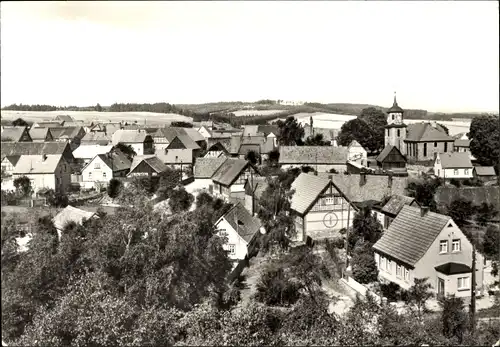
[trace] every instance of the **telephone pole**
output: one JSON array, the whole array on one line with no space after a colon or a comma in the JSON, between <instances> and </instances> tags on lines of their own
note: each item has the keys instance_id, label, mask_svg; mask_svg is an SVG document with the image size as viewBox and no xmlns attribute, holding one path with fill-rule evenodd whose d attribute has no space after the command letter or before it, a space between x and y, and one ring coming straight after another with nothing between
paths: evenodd
<instances>
[{"instance_id":1,"label":"telephone pole","mask_svg":"<svg viewBox=\"0 0 500 347\"><path fill-rule=\"evenodd\" d=\"M469 312L470 314L470 329L472 336L474 336L475 328L475 322L476 300L476 280L475 282L476 274L476 250L474 245L473 244L472 257L472 265L471 286L471 299Z\"/></svg>"}]
</instances>

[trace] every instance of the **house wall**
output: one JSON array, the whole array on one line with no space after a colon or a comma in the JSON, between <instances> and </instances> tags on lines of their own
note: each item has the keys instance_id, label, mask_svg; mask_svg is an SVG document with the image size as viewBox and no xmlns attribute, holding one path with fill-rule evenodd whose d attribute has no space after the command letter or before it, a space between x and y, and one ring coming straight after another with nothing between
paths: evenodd
<instances>
[{"instance_id":1,"label":"house wall","mask_svg":"<svg viewBox=\"0 0 500 347\"><path fill-rule=\"evenodd\" d=\"M328 172L332 169L335 169L338 173L342 173L347 170L347 164L317 164L319 165L308 163L301 163L297 164L280 164L280 166L283 170L287 170L291 168L300 168L303 166L309 166L315 169L316 171L321 172ZM347 157L346 160L347 162Z\"/></svg>"},{"instance_id":2,"label":"house wall","mask_svg":"<svg viewBox=\"0 0 500 347\"><path fill-rule=\"evenodd\" d=\"M12 176L15 166L9 161L7 157L6 157L2 160L1 164L1 168L5 171L6 175Z\"/></svg>"},{"instance_id":3,"label":"house wall","mask_svg":"<svg viewBox=\"0 0 500 347\"><path fill-rule=\"evenodd\" d=\"M470 148L468 147L466 147L454 146L454 151L457 152L470 152Z\"/></svg>"},{"instance_id":4,"label":"house wall","mask_svg":"<svg viewBox=\"0 0 500 347\"><path fill-rule=\"evenodd\" d=\"M36 193L43 188L53 189L57 193L61 193L63 194L68 192L71 181L71 168L69 164L63 158L61 160L53 173L38 173L14 174L12 177L13 180L20 177L25 176L30 179L32 188L34 193Z\"/></svg>"},{"instance_id":5,"label":"house wall","mask_svg":"<svg viewBox=\"0 0 500 347\"><path fill-rule=\"evenodd\" d=\"M454 178L461 179L472 178L473 176L473 168L443 169L442 167L440 158L438 157L435 162L434 167L434 174L439 177L449 179Z\"/></svg>"},{"instance_id":6,"label":"house wall","mask_svg":"<svg viewBox=\"0 0 500 347\"><path fill-rule=\"evenodd\" d=\"M375 251L374 253L375 259L376 264L379 271L379 279L383 282L393 282L397 284L402 288L408 290L413 283L414 275L414 270L409 266L392 258L389 258ZM398 265L401 266L401 274L398 276L396 270ZM407 277L405 279L405 272L407 273Z\"/></svg>"},{"instance_id":7,"label":"house wall","mask_svg":"<svg viewBox=\"0 0 500 347\"><path fill-rule=\"evenodd\" d=\"M224 217L221 217L215 226L218 231L219 236L225 235L227 238L227 242L223 246L224 250L229 251L234 246L234 253L228 253L228 257L232 260L240 260L244 259L248 252L247 247L247 242L242 238L238 234L227 221Z\"/></svg>"},{"instance_id":8,"label":"house wall","mask_svg":"<svg viewBox=\"0 0 500 347\"><path fill-rule=\"evenodd\" d=\"M139 176L157 176L158 174L157 172L153 170L150 166L143 161L140 164L135 167L133 171L128 174L128 176L132 177Z\"/></svg>"},{"instance_id":9,"label":"house wall","mask_svg":"<svg viewBox=\"0 0 500 347\"><path fill-rule=\"evenodd\" d=\"M403 127L394 127L392 128L386 128L385 131L385 135L384 142L385 146L390 145L397 147L403 155L405 153L406 147L404 141L406 139L406 135L407 129ZM398 135L399 132L399 137Z\"/></svg>"},{"instance_id":10,"label":"house wall","mask_svg":"<svg viewBox=\"0 0 500 347\"><path fill-rule=\"evenodd\" d=\"M348 148L348 156L349 160L357 163L361 165L366 166L367 164L367 152L363 147L359 146L353 146Z\"/></svg>"},{"instance_id":11,"label":"house wall","mask_svg":"<svg viewBox=\"0 0 500 347\"><path fill-rule=\"evenodd\" d=\"M304 222L305 224L304 218L298 215L295 215L294 218L296 233L295 237L292 238L293 241L300 242L304 241L305 237L304 232Z\"/></svg>"},{"instance_id":12,"label":"house wall","mask_svg":"<svg viewBox=\"0 0 500 347\"><path fill-rule=\"evenodd\" d=\"M407 150L407 156L415 160L420 161L434 160L436 155L439 153L446 153L453 152L454 141L445 141L441 142L412 142L406 143L405 147ZM425 143L427 148L427 152L424 156L424 147ZM445 151L445 143L447 143L447 147Z\"/></svg>"},{"instance_id":13,"label":"house wall","mask_svg":"<svg viewBox=\"0 0 500 347\"><path fill-rule=\"evenodd\" d=\"M166 138L164 137L155 137L153 138L154 142L154 153L157 154L163 154L167 153L165 151L169 145L170 144Z\"/></svg>"},{"instance_id":14,"label":"house wall","mask_svg":"<svg viewBox=\"0 0 500 347\"><path fill-rule=\"evenodd\" d=\"M207 139L211 137L211 135L209 131L203 126L197 131L203 136L203 137Z\"/></svg>"},{"instance_id":15,"label":"house wall","mask_svg":"<svg viewBox=\"0 0 500 347\"><path fill-rule=\"evenodd\" d=\"M335 203L331 205L326 204L326 197L320 197L308 213L304 216L305 235L309 236L313 239L318 239L339 237L342 235L338 232L342 229L352 225L352 221L355 212L352 206L349 218L350 222L348 224L348 209L349 205L347 201L341 197L328 194L327 197L333 197ZM330 222L330 215L332 219Z\"/></svg>"},{"instance_id":16,"label":"house wall","mask_svg":"<svg viewBox=\"0 0 500 347\"><path fill-rule=\"evenodd\" d=\"M99 156L96 156L82 171L82 180L85 186L89 186L93 187L96 182L102 182L107 183L113 178L113 174L112 169L105 164ZM84 183L88 181L88 184Z\"/></svg>"}]
</instances>

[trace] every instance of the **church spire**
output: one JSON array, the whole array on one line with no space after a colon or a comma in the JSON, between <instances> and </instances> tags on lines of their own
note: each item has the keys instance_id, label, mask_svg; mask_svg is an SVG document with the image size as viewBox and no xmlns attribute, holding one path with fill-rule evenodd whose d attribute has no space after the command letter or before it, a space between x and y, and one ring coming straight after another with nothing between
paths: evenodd
<instances>
[{"instance_id":1,"label":"church spire","mask_svg":"<svg viewBox=\"0 0 500 347\"><path fill-rule=\"evenodd\" d=\"M393 106L397 106L396 93L396 91L394 91L394 99Z\"/></svg>"}]
</instances>

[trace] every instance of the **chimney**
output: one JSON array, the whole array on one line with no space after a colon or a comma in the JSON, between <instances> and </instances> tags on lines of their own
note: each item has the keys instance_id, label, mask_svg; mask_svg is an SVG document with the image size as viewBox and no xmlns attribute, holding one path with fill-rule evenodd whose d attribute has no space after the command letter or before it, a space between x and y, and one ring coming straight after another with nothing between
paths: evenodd
<instances>
[{"instance_id":1,"label":"chimney","mask_svg":"<svg viewBox=\"0 0 500 347\"><path fill-rule=\"evenodd\" d=\"M421 209L421 217L424 217L429 211L429 207L427 206L422 206Z\"/></svg>"},{"instance_id":2,"label":"chimney","mask_svg":"<svg viewBox=\"0 0 500 347\"><path fill-rule=\"evenodd\" d=\"M360 186L362 186L366 184L366 173L360 173Z\"/></svg>"}]
</instances>

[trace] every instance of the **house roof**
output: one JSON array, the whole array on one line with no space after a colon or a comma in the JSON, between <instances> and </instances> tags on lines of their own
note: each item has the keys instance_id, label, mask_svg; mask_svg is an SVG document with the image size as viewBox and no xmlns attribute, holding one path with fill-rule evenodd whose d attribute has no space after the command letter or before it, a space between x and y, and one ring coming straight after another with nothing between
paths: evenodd
<instances>
[{"instance_id":1,"label":"house roof","mask_svg":"<svg viewBox=\"0 0 500 347\"><path fill-rule=\"evenodd\" d=\"M334 184L350 201L355 203L367 201L382 201L385 197L393 195L404 195L408 181L408 177L392 177L385 175L377 175L365 174L365 183L362 183L361 174L352 174L346 175L342 174L320 173L317 175L326 178L330 176ZM392 182L390 186L389 185L390 179Z\"/></svg>"},{"instance_id":2,"label":"house roof","mask_svg":"<svg viewBox=\"0 0 500 347\"><path fill-rule=\"evenodd\" d=\"M29 130L29 134L33 141L34 140L42 140L44 141L47 137L48 133L50 132L50 128L44 127L39 127L37 128L32 128Z\"/></svg>"},{"instance_id":3,"label":"house roof","mask_svg":"<svg viewBox=\"0 0 500 347\"><path fill-rule=\"evenodd\" d=\"M197 142L201 141L205 141L205 139L196 129L192 128L183 128L186 133L193 141Z\"/></svg>"},{"instance_id":4,"label":"house roof","mask_svg":"<svg viewBox=\"0 0 500 347\"><path fill-rule=\"evenodd\" d=\"M145 155L143 156L138 156L134 157L130 168L130 172L132 172L143 162L153 169L156 173L160 173L167 170L169 168L155 155Z\"/></svg>"},{"instance_id":5,"label":"house roof","mask_svg":"<svg viewBox=\"0 0 500 347\"><path fill-rule=\"evenodd\" d=\"M2 142L0 147L1 151L1 157L16 155L55 154L63 154L68 146L70 144L63 142L56 142L18 142L17 143L11 142Z\"/></svg>"},{"instance_id":6,"label":"house roof","mask_svg":"<svg viewBox=\"0 0 500 347\"><path fill-rule=\"evenodd\" d=\"M164 163L169 165L176 164L193 164L193 151L190 149L167 149L165 153L157 153L156 156Z\"/></svg>"},{"instance_id":7,"label":"house roof","mask_svg":"<svg viewBox=\"0 0 500 347\"><path fill-rule=\"evenodd\" d=\"M225 146L220 142L219 142L214 143L214 144L207 148L207 151L221 151L225 153L229 153L228 152Z\"/></svg>"},{"instance_id":8,"label":"house roof","mask_svg":"<svg viewBox=\"0 0 500 347\"><path fill-rule=\"evenodd\" d=\"M117 149L116 151L96 155L83 169L89 167L96 157L99 157L104 163L106 165L113 170L113 172L121 171L130 169L131 165L131 161L127 157L127 156Z\"/></svg>"},{"instance_id":9,"label":"house roof","mask_svg":"<svg viewBox=\"0 0 500 347\"><path fill-rule=\"evenodd\" d=\"M53 118L53 121L73 122L75 122L75 119L72 117L68 115L58 115Z\"/></svg>"},{"instance_id":10,"label":"house roof","mask_svg":"<svg viewBox=\"0 0 500 347\"><path fill-rule=\"evenodd\" d=\"M394 97L393 105L388 109L387 113L402 113L405 111L397 104L396 95Z\"/></svg>"},{"instance_id":11,"label":"house roof","mask_svg":"<svg viewBox=\"0 0 500 347\"><path fill-rule=\"evenodd\" d=\"M211 135L211 138L220 139L228 139L232 137L234 135L238 133L236 132L228 132L227 130L225 131L212 130L210 131Z\"/></svg>"},{"instance_id":12,"label":"house roof","mask_svg":"<svg viewBox=\"0 0 500 347\"><path fill-rule=\"evenodd\" d=\"M263 135L255 136L247 136L233 135L231 138L230 153L235 154L246 154L249 150L253 150L260 154L267 154L274 149L274 142L272 138L267 138ZM244 146L252 149L240 149ZM254 145L250 147L247 145Z\"/></svg>"},{"instance_id":13,"label":"house roof","mask_svg":"<svg viewBox=\"0 0 500 347\"><path fill-rule=\"evenodd\" d=\"M409 205L416 201L415 198L402 195L393 195L382 208L381 211L385 213L393 215L397 215L400 211L405 205Z\"/></svg>"},{"instance_id":14,"label":"house roof","mask_svg":"<svg viewBox=\"0 0 500 347\"><path fill-rule=\"evenodd\" d=\"M15 156L7 156L1 159L4 160L5 158L14 166L15 166L19 160L21 156L17 155L13 155Z\"/></svg>"},{"instance_id":15,"label":"house roof","mask_svg":"<svg viewBox=\"0 0 500 347\"><path fill-rule=\"evenodd\" d=\"M95 212L90 212L79 209L69 205L60 212L53 218L54 226L59 230L63 230L66 225L70 222L74 222L81 225L84 219L89 219L97 215Z\"/></svg>"},{"instance_id":16,"label":"house roof","mask_svg":"<svg viewBox=\"0 0 500 347\"><path fill-rule=\"evenodd\" d=\"M244 137L251 136L257 136L258 134L258 125L245 125L243 131L242 136L246 136Z\"/></svg>"},{"instance_id":17,"label":"house roof","mask_svg":"<svg viewBox=\"0 0 500 347\"><path fill-rule=\"evenodd\" d=\"M79 135L83 128L80 126L71 126L67 127L66 126L62 127L55 127L51 128L51 133L54 139L58 138L61 139L66 138L70 139L74 139L77 135Z\"/></svg>"},{"instance_id":18,"label":"house roof","mask_svg":"<svg viewBox=\"0 0 500 347\"><path fill-rule=\"evenodd\" d=\"M276 125L258 125L258 129L257 132L262 134L267 137L268 135L272 133L275 135L279 134L278 133L278 126Z\"/></svg>"},{"instance_id":19,"label":"house roof","mask_svg":"<svg viewBox=\"0 0 500 347\"><path fill-rule=\"evenodd\" d=\"M103 154L110 152L113 147L112 145L104 145L106 146L91 144L93 145L87 145L83 144L85 145L81 145L73 151L73 156L78 159L91 159L95 157L96 155Z\"/></svg>"},{"instance_id":20,"label":"house roof","mask_svg":"<svg viewBox=\"0 0 500 347\"><path fill-rule=\"evenodd\" d=\"M310 207L318 197L321 192L330 184L330 179L322 177L304 173L301 173L294 181L291 186L291 189L296 190L292 196L291 201L291 209L303 215Z\"/></svg>"},{"instance_id":21,"label":"house roof","mask_svg":"<svg viewBox=\"0 0 500 347\"><path fill-rule=\"evenodd\" d=\"M496 174L493 166L475 166L474 169L477 175L480 176L495 176Z\"/></svg>"},{"instance_id":22,"label":"house roof","mask_svg":"<svg viewBox=\"0 0 500 347\"><path fill-rule=\"evenodd\" d=\"M240 203L236 203L223 217L231 226L247 243L251 241L255 234L259 232L261 225L260 221L257 217L253 217Z\"/></svg>"},{"instance_id":23,"label":"house roof","mask_svg":"<svg viewBox=\"0 0 500 347\"><path fill-rule=\"evenodd\" d=\"M432 212L428 212L422 217L420 208L405 205L390 225L387 231L384 232L382 236L373 246L375 250L383 253L407 264L413 267L425 254L431 245L439 234L451 219L451 217Z\"/></svg>"},{"instance_id":24,"label":"house roof","mask_svg":"<svg viewBox=\"0 0 500 347\"><path fill-rule=\"evenodd\" d=\"M62 156L61 154L56 154L52 155L21 155L14 169L13 174L27 174L50 173L54 173L58 165L61 160Z\"/></svg>"},{"instance_id":25,"label":"house roof","mask_svg":"<svg viewBox=\"0 0 500 347\"><path fill-rule=\"evenodd\" d=\"M280 146L280 152L279 163L282 164L346 164L348 157L348 147L312 146Z\"/></svg>"},{"instance_id":26,"label":"house roof","mask_svg":"<svg viewBox=\"0 0 500 347\"><path fill-rule=\"evenodd\" d=\"M85 134L81 140L81 143L87 142L88 143L92 143L104 145L111 143L111 136L106 134L103 132L90 132Z\"/></svg>"},{"instance_id":27,"label":"house roof","mask_svg":"<svg viewBox=\"0 0 500 347\"><path fill-rule=\"evenodd\" d=\"M61 127L63 123L64 122L56 121L40 121L42 122L37 122L33 125L36 125L36 127L46 127L50 128L57 127Z\"/></svg>"},{"instance_id":28,"label":"house roof","mask_svg":"<svg viewBox=\"0 0 500 347\"><path fill-rule=\"evenodd\" d=\"M448 275L452 275L466 273L471 273L472 269L467 265L460 263L449 262L435 267L435 270L443 274Z\"/></svg>"},{"instance_id":29,"label":"house roof","mask_svg":"<svg viewBox=\"0 0 500 347\"><path fill-rule=\"evenodd\" d=\"M364 148L359 144L359 142L355 140L352 140L350 144L349 143L348 148L353 147L360 147Z\"/></svg>"},{"instance_id":30,"label":"house roof","mask_svg":"<svg viewBox=\"0 0 500 347\"><path fill-rule=\"evenodd\" d=\"M469 153L465 152L452 152L450 153L439 153L439 157L441 160L441 165L443 169L450 168L473 168L470 157Z\"/></svg>"},{"instance_id":31,"label":"house roof","mask_svg":"<svg viewBox=\"0 0 500 347\"><path fill-rule=\"evenodd\" d=\"M113 145L115 145L119 143L143 143L148 135L144 130L128 130L120 129L115 132L112 136L112 141Z\"/></svg>"},{"instance_id":32,"label":"house roof","mask_svg":"<svg viewBox=\"0 0 500 347\"><path fill-rule=\"evenodd\" d=\"M401 157L404 158L404 157L401 153L397 147L391 145L387 145L376 158L376 161L379 162L384 162L388 155L394 150L398 151Z\"/></svg>"},{"instance_id":33,"label":"house roof","mask_svg":"<svg viewBox=\"0 0 500 347\"><path fill-rule=\"evenodd\" d=\"M198 144L186 133L180 132L179 131L176 137L182 142L186 149L188 149L195 150L200 148Z\"/></svg>"},{"instance_id":34,"label":"house roof","mask_svg":"<svg viewBox=\"0 0 500 347\"><path fill-rule=\"evenodd\" d=\"M453 137L446 134L446 133L435 128L429 123L420 122L420 123L409 124L407 128L408 133L405 141L416 142L424 142L447 141L454 141Z\"/></svg>"},{"instance_id":35,"label":"house roof","mask_svg":"<svg viewBox=\"0 0 500 347\"><path fill-rule=\"evenodd\" d=\"M500 186L483 186L481 187L462 187L458 188L454 187L439 187L436 191L435 198L437 203L440 204L450 205L452 201L460 198L471 201L475 205L480 205L484 202L493 204L497 210L500 209Z\"/></svg>"},{"instance_id":36,"label":"house roof","mask_svg":"<svg viewBox=\"0 0 500 347\"><path fill-rule=\"evenodd\" d=\"M162 128L158 128L154 131L150 129L152 137L165 137L168 142L170 143L177 137L183 144L187 149L198 149L200 148L195 141L201 141L205 140L202 135L198 133L195 129L180 128L174 127L164 127Z\"/></svg>"},{"instance_id":37,"label":"house roof","mask_svg":"<svg viewBox=\"0 0 500 347\"><path fill-rule=\"evenodd\" d=\"M211 178L220 167L227 159L227 157L223 156L222 157L212 158L214 157L201 158L197 158L194 167L194 178Z\"/></svg>"},{"instance_id":38,"label":"house roof","mask_svg":"<svg viewBox=\"0 0 500 347\"><path fill-rule=\"evenodd\" d=\"M215 173L212 179L213 181L221 184L225 186L230 186L233 182L247 166L248 164L247 160L241 159L231 158L227 158L224 162Z\"/></svg>"},{"instance_id":39,"label":"house roof","mask_svg":"<svg viewBox=\"0 0 500 347\"><path fill-rule=\"evenodd\" d=\"M454 146L457 147L470 147L470 144L471 140L461 139L456 139L454 142Z\"/></svg>"},{"instance_id":40,"label":"house roof","mask_svg":"<svg viewBox=\"0 0 500 347\"><path fill-rule=\"evenodd\" d=\"M9 141L18 142L21 138L27 128L23 126L15 126L17 127L13 127L5 128L1 133L1 141Z\"/></svg>"}]
</instances>

